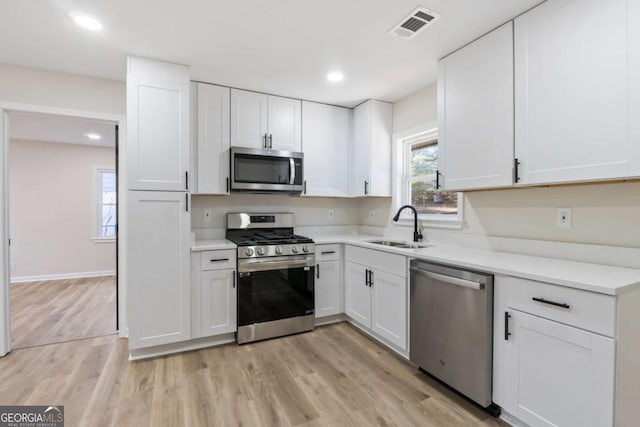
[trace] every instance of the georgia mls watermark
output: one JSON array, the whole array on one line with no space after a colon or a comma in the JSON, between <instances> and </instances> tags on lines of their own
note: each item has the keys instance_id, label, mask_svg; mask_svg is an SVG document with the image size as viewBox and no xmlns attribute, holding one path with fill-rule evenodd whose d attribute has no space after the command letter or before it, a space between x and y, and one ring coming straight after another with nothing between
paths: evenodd
<instances>
[{"instance_id":1,"label":"georgia mls watermark","mask_svg":"<svg viewBox=\"0 0 640 427\"><path fill-rule=\"evenodd\" d=\"M0 427L64 427L64 406L28 406L0 406Z\"/></svg>"}]
</instances>

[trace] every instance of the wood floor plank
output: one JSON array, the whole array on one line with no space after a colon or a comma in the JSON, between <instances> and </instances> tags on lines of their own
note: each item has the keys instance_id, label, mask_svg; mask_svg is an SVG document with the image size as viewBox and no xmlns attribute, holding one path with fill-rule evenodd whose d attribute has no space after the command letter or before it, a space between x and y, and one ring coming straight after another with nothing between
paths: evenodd
<instances>
[{"instance_id":1,"label":"wood floor plank","mask_svg":"<svg viewBox=\"0 0 640 427\"><path fill-rule=\"evenodd\" d=\"M313 332L239 346L234 344L135 362L128 361L127 341L113 335L16 350L0 360L0 401L4 404L64 404L67 425L98 426L305 426L471 426L496 427L505 425L414 367L406 361L345 322L315 329Z\"/></svg>"},{"instance_id":2,"label":"wood floor plank","mask_svg":"<svg viewBox=\"0 0 640 427\"><path fill-rule=\"evenodd\" d=\"M102 277L72 279L11 284L12 347L16 349L112 334L116 333L116 283L115 276L106 276Z\"/></svg>"}]
</instances>

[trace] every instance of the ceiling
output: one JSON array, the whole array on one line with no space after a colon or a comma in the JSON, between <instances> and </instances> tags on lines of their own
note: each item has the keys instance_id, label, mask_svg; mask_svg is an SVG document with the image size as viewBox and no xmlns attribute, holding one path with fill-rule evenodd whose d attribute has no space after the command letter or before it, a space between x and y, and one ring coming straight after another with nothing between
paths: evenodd
<instances>
[{"instance_id":1,"label":"ceiling","mask_svg":"<svg viewBox=\"0 0 640 427\"><path fill-rule=\"evenodd\" d=\"M0 0L0 62L119 80L125 79L127 53L190 65L193 79L352 107L367 98L394 101L435 81L437 59L533 6L541 0L232 0L43 0L36 2L21 0ZM387 32L419 4L441 15L439 20L411 40L393 38ZM74 10L92 15L104 24L103 30L94 33L81 29L68 16ZM342 70L345 80L337 84L328 83L325 77L330 70Z\"/></svg>"},{"instance_id":2,"label":"ceiling","mask_svg":"<svg viewBox=\"0 0 640 427\"><path fill-rule=\"evenodd\" d=\"M115 147L115 124L113 123L78 118L52 115L9 111L10 135L10 140L38 141L75 144L106 147ZM96 140L90 139L85 135L89 133L100 135L102 139Z\"/></svg>"}]
</instances>

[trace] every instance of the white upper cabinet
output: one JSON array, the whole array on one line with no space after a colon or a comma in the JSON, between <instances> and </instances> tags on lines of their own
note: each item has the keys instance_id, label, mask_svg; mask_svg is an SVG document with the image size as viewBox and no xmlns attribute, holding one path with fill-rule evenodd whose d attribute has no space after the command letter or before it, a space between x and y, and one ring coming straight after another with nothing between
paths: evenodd
<instances>
[{"instance_id":1,"label":"white upper cabinet","mask_svg":"<svg viewBox=\"0 0 640 427\"><path fill-rule=\"evenodd\" d=\"M368 100L355 108L353 122L353 137L350 155L350 162L349 193L353 196L370 196L391 197L391 146L392 124L392 104L385 102L373 100Z\"/></svg>"},{"instance_id":2,"label":"white upper cabinet","mask_svg":"<svg viewBox=\"0 0 640 427\"><path fill-rule=\"evenodd\" d=\"M196 157L193 163L196 167L194 189L196 194L227 194L229 190L229 170L230 122L230 88L195 82L192 85L192 116L195 120L192 135L194 139L194 149Z\"/></svg>"},{"instance_id":3,"label":"white upper cabinet","mask_svg":"<svg viewBox=\"0 0 640 427\"><path fill-rule=\"evenodd\" d=\"M348 158L353 110L349 109L311 102L303 101L302 106L302 148L305 156L304 169L305 186L303 194L310 196L322 196L343 197L348 195Z\"/></svg>"},{"instance_id":4,"label":"white upper cabinet","mask_svg":"<svg viewBox=\"0 0 640 427\"><path fill-rule=\"evenodd\" d=\"M638 17L638 1L626 0L549 0L517 18L514 25L515 55L515 126L516 156L520 163L519 172L520 184L532 184L572 182L618 178L640 173L639 168L640 158L638 122L638 100L640 68L638 62L640 46L637 27Z\"/></svg>"},{"instance_id":5,"label":"white upper cabinet","mask_svg":"<svg viewBox=\"0 0 640 427\"><path fill-rule=\"evenodd\" d=\"M231 146L238 146L256 148L266 148L267 140L267 105L268 95L247 91L231 89Z\"/></svg>"},{"instance_id":6,"label":"white upper cabinet","mask_svg":"<svg viewBox=\"0 0 640 427\"><path fill-rule=\"evenodd\" d=\"M299 152L302 150L302 141L301 100L268 95L268 149Z\"/></svg>"},{"instance_id":7,"label":"white upper cabinet","mask_svg":"<svg viewBox=\"0 0 640 427\"><path fill-rule=\"evenodd\" d=\"M441 60L438 69L439 166L444 189L450 191L494 187L511 186L513 182L514 141L513 116L513 24L509 22Z\"/></svg>"},{"instance_id":8,"label":"white upper cabinet","mask_svg":"<svg viewBox=\"0 0 640 427\"><path fill-rule=\"evenodd\" d=\"M301 151L301 100L280 97L242 90L231 89L231 145L236 146L291 151Z\"/></svg>"},{"instance_id":9,"label":"white upper cabinet","mask_svg":"<svg viewBox=\"0 0 640 427\"><path fill-rule=\"evenodd\" d=\"M189 68L184 66L129 56L128 61L127 88L127 149L128 189L133 190L183 191L188 189L190 157L189 151L190 147L189 132L190 123L189 80Z\"/></svg>"}]
</instances>

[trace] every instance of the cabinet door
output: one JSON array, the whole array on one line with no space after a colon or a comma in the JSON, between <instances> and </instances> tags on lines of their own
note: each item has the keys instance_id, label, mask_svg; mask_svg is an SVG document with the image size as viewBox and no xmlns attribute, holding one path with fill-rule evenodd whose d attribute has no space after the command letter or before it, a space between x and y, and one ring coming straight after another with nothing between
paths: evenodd
<instances>
[{"instance_id":1,"label":"cabinet door","mask_svg":"<svg viewBox=\"0 0 640 427\"><path fill-rule=\"evenodd\" d=\"M267 127L269 136L268 143L268 148L276 150L299 152L302 150L301 145L302 134L301 133L301 101L299 100L268 95L268 125Z\"/></svg>"},{"instance_id":2,"label":"cabinet door","mask_svg":"<svg viewBox=\"0 0 640 427\"><path fill-rule=\"evenodd\" d=\"M231 89L231 145L254 148L266 148L267 124L268 95L241 90Z\"/></svg>"},{"instance_id":3,"label":"cabinet door","mask_svg":"<svg viewBox=\"0 0 640 427\"><path fill-rule=\"evenodd\" d=\"M507 186L512 186L514 151L513 108L513 24L509 22L440 61L438 69L439 165L443 180L443 188L448 191Z\"/></svg>"},{"instance_id":4,"label":"cabinet door","mask_svg":"<svg viewBox=\"0 0 640 427\"><path fill-rule=\"evenodd\" d=\"M188 175L190 160L190 142L189 137L190 115L189 69L183 66L129 56L128 63L127 86L127 147L128 189L134 190L185 191L188 187Z\"/></svg>"},{"instance_id":5,"label":"cabinet door","mask_svg":"<svg viewBox=\"0 0 640 427\"><path fill-rule=\"evenodd\" d=\"M376 100L372 100L371 105L370 128L371 126L370 143L369 171L370 183L370 188L367 195L379 197L391 197L391 167L392 127L392 104Z\"/></svg>"},{"instance_id":6,"label":"cabinet door","mask_svg":"<svg viewBox=\"0 0 640 427\"><path fill-rule=\"evenodd\" d=\"M354 108L353 119L353 139L349 156L350 170L349 193L353 196L364 196L369 194L371 186L370 173L370 161L371 153L370 149L371 131L371 101L367 101Z\"/></svg>"},{"instance_id":7,"label":"cabinet door","mask_svg":"<svg viewBox=\"0 0 640 427\"><path fill-rule=\"evenodd\" d=\"M197 173L196 192L200 194L228 194L229 166L230 127L229 123L230 117L230 88L200 83L193 83L198 88L195 92L197 109L196 119Z\"/></svg>"},{"instance_id":8,"label":"cabinet door","mask_svg":"<svg viewBox=\"0 0 640 427\"><path fill-rule=\"evenodd\" d=\"M406 278L397 276L378 270L374 270L372 274L372 285L371 289L373 293L372 299L373 303L372 316L372 330L379 335L404 350L407 350L407 282Z\"/></svg>"},{"instance_id":9,"label":"cabinet door","mask_svg":"<svg viewBox=\"0 0 640 427\"><path fill-rule=\"evenodd\" d=\"M365 267L348 261L345 266L345 311L348 316L365 327L371 329L371 294L370 289L366 283Z\"/></svg>"},{"instance_id":10,"label":"cabinet door","mask_svg":"<svg viewBox=\"0 0 640 427\"><path fill-rule=\"evenodd\" d=\"M515 19L515 142L516 156L521 164L519 170L522 184L552 183L608 179L627 176L629 167L629 152L635 149L629 135L629 82L633 80L628 68L630 26L627 15L628 0L549 0Z\"/></svg>"},{"instance_id":11,"label":"cabinet door","mask_svg":"<svg viewBox=\"0 0 640 427\"><path fill-rule=\"evenodd\" d=\"M506 344L506 387L504 409L531 426L613 426L613 409L615 366L615 340L515 310L510 310L509 329L511 334Z\"/></svg>"},{"instance_id":12,"label":"cabinet door","mask_svg":"<svg viewBox=\"0 0 640 427\"><path fill-rule=\"evenodd\" d=\"M343 197L347 195L348 173L349 168L348 155L351 131L352 110L345 108L304 101L302 107L303 132L302 147L306 161L304 165L305 191L303 195Z\"/></svg>"},{"instance_id":13,"label":"cabinet door","mask_svg":"<svg viewBox=\"0 0 640 427\"><path fill-rule=\"evenodd\" d=\"M201 275L201 290L202 336L210 336L235 332L236 328L237 290L236 292L235 270L214 270L212 271L204 271Z\"/></svg>"},{"instance_id":14,"label":"cabinet door","mask_svg":"<svg viewBox=\"0 0 640 427\"><path fill-rule=\"evenodd\" d=\"M315 317L318 318L338 314L343 312L342 303L343 290L341 270L341 264L339 260L319 262L316 266L315 297Z\"/></svg>"},{"instance_id":15,"label":"cabinet door","mask_svg":"<svg viewBox=\"0 0 640 427\"><path fill-rule=\"evenodd\" d=\"M630 149L630 168L629 175L634 176L640 176L640 120L636 119L640 116L640 79L636 77L628 79L629 89L629 116L628 114ZM636 25L640 20L640 2L636 1L628 1L628 15L627 24L629 33L628 42L628 48L629 56L628 60L629 67L628 76L640 76L640 25Z\"/></svg>"},{"instance_id":16,"label":"cabinet door","mask_svg":"<svg viewBox=\"0 0 640 427\"><path fill-rule=\"evenodd\" d=\"M128 234L127 249L129 325L129 349L137 349L182 341L190 339L190 285L189 264L190 242L190 214L187 210L186 203L187 194L174 192L128 191Z\"/></svg>"}]
</instances>

